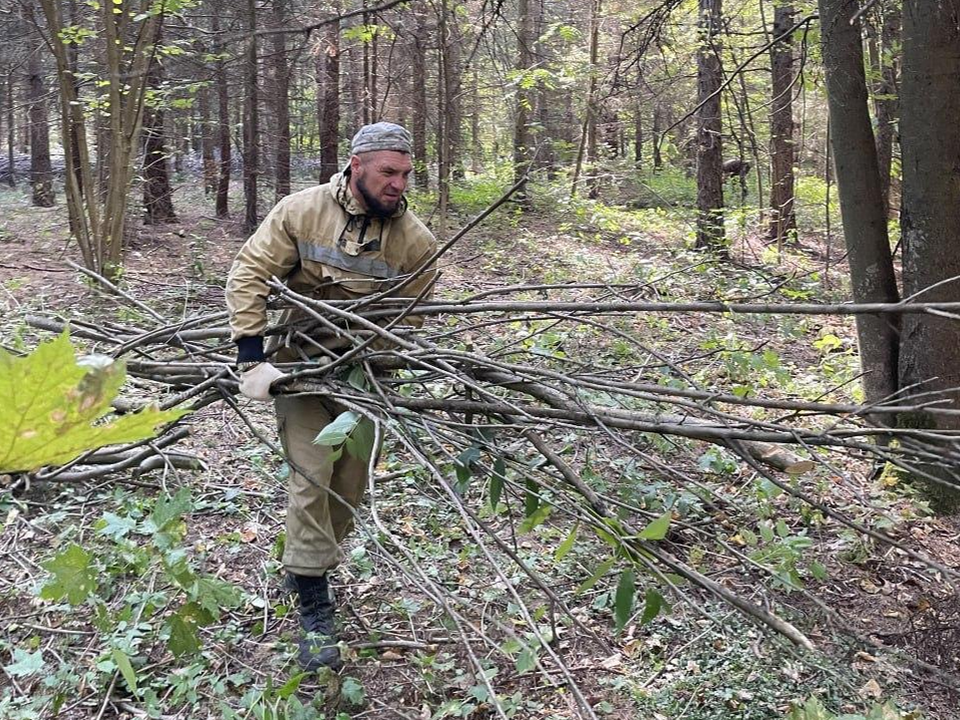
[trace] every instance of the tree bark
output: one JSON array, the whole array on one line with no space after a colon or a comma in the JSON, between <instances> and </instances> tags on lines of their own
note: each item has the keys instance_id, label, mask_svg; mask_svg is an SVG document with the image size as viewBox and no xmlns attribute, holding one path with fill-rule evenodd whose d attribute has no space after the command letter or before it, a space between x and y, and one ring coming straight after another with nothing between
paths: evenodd
<instances>
[{"instance_id":1,"label":"tree bark","mask_svg":"<svg viewBox=\"0 0 960 720\"><path fill-rule=\"evenodd\" d=\"M228 90L228 80L225 61L222 57L225 47L218 40L216 53L218 57L215 67L215 81L217 86L220 165L220 169L216 197L215 213L216 217L223 218L228 216L229 212L228 202L232 163L231 151L232 147ZM219 21L219 12L221 7L217 4L212 20L212 31L216 34L220 32Z\"/></svg>"},{"instance_id":2,"label":"tree bark","mask_svg":"<svg viewBox=\"0 0 960 720\"><path fill-rule=\"evenodd\" d=\"M15 187L16 183L15 176L15 129L14 96L14 74L12 68L7 71L6 82L7 116L7 163L8 167L7 184L11 187Z\"/></svg>"},{"instance_id":3,"label":"tree bark","mask_svg":"<svg viewBox=\"0 0 960 720\"><path fill-rule=\"evenodd\" d=\"M770 198L771 216L770 237L776 241L778 249L783 242L794 239L796 234L796 220L794 208L794 175L795 153L793 109L793 45L792 36L788 35L771 47L772 99L770 120L771 128L770 152L771 158L771 189ZM795 12L792 5L776 5L773 34L776 39L782 36L793 26Z\"/></svg>"},{"instance_id":4,"label":"tree bark","mask_svg":"<svg viewBox=\"0 0 960 720\"><path fill-rule=\"evenodd\" d=\"M904 295L908 297L923 291L922 301L956 300L960 273L960 185L957 174L960 163L960 63L960 26L955 5L906 0L903 5L903 62L900 135L903 158L903 205L901 215ZM957 359L957 349L960 345L960 327L954 319L926 316L903 318L899 371L900 385L906 392L931 393L955 407L960 399L960 364ZM908 418L907 425L954 430L960 428L960 418L937 414ZM935 497L940 510L955 510L960 504L960 490ZM945 476L944 469L931 469L936 475Z\"/></svg>"},{"instance_id":5,"label":"tree bark","mask_svg":"<svg viewBox=\"0 0 960 720\"><path fill-rule=\"evenodd\" d=\"M438 61L438 101L437 128L438 184L439 228L441 237L445 234L450 188L450 157L452 145L451 132L451 99L452 93L450 40L448 26L448 13L447 0L441 0L438 10L438 28L439 50L437 57Z\"/></svg>"},{"instance_id":6,"label":"tree bark","mask_svg":"<svg viewBox=\"0 0 960 720\"><path fill-rule=\"evenodd\" d=\"M651 129L653 146L652 149L654 171L658 171L662 169L663 164L661 147L662 137L662 111L660 103L658 101L654 106L652 125Z\"/></svg>"},{"instance_id":7,"label":"tree bark","mask_svg":"<svg viewBox=\"0 0 960 720\"><path fill-rule=\"evenodd\" d=\"M643 105L640 91L643 78L641 65L638 61L637 74L637 98L634 107L634 131L633 135L634 143L634 164L637 169L642 168L643 158L643 144L644 140L643 121L642 110L643 112Z\"/></svg>"},{"instance_id":8,"label":"tree bark","mask_svg":"<svg viewBox=\"0 0 960 720\"><path fill-rule=\"evenodd\" d=\"M273 97L276 126L275 167L275 200L278 201L291 193L291 168L289 89L290 75L285 34L274 34L273 39L273 74L274 88ZM274 18L277 28L284 28L287 23L287 0L274 0Z\"/></svg>"},{"instance_id":9,"label":"tree bark","mask_svg":"<svg viewBox=\"0 0 960 720\"><path fill-rule=\"evenodd\" d=\"M217 168L215 156L215 142L212 129L210 89L207 85L199 90L199 109L200 117L199 122L200 144L205 197L216 193L217 183Z\"/></svg>"},{"instance_id":10,"label":"tree bark","mask_svg":"<svg viewBox=\"0 0 960 720\"><path fill-rule=\"evenodd\" d=\"M340 116L340 27L338 22L327 26L322 56L323 68L323 108L320 132L321 156L320 183L329 182L330 177L338 171L338 151ZM334 3L331 11L339 13L339 3Z\"/></svg>"},{"instance_id":11,"label":"tree bark","mask_svg":"<svg viewBox=\"0 0 960 720\"><path fill-rule=\"evenodd\" d=\"M722 18L721 0L699 0L700 6L698 64L698 106L697 163L697 204L698 210L696 247L714 250L727 255L723 215L722 134L720 89L722 80L719 40Z\"/></svg>"},{"instance_id":12,"label":"tree bark","mask_svg":"<svg viewBox=\"0 0 960 720\"><path fill-rule=\"evenodd\" d=\"M884 5L879 58L880 74L880 81L876 89L874 103L877 126L876 143L882 195L886 214L890 218L891 173L893 154L893 147L899 108L897 93L898 62L900 38L900 4L891 2Z\"/></svg>"},{"instance_id":13,"label":"tree bark","mask_svg":"<svg viewBox=\"0 0 960 720\"><path fill-rule=\"evenodd\" d=\"M426 137L427 127L427 73L426 50L428 39L428 30L425 12L416 9L416 28L411 44L411 60L413 83L412 100L412 122L414 177L415 184L418 189L425 190L429 189L429 176Z\"/></svg>"},{"instance_id":14,"label":"tree bark","mask_svg":"<svg viewBox=\"0 0 960 720\"><path fill-rule=\"evenodd\" d=\"M156 96L153 102L144 109L143 136L144 155L143 159L144 181L143 188L144 222L148 225L178 222L172 202L172 189L169 175L168 156L166 145L164 99ZM157 92L163 81L163 69L155 55L151 60L147 78L148 87ZM153 43L160 43L160 33L158 29Z\"/></svg>"},{"instance_id":15,"label":"tree bark","mask_svg":"<svg viewBox=\"0 0 960 720\"><path fill-rule=\"evenodd\" d=\"M32 204L37 207L52 207L55 200L48 128L48 118L41 58L42 42L30 52L27 71L28 77L30 136L30 153L31 157L30 172L32 191ZM32 19L32 8L27 11Z\"/></svg>"},{"instance_id":16,"label":"tree bark","mask_svg":"<svg viewBox=\"0 0 960 720\"><path fill-rule=\"evenodd\" d=\"M247 0L247 26L250 34L246 51L245 70L245 115L243 125L243 170L245 203L244 230L248 234L254 232L259 224L258 209L259 141L259 106L258 69L256 32L257 26L257 9L255 0Z\"/></svg>"},{"instance_id":17,"label":"tree bark","mask_svg":"<svg viewBox=\"0 0 960 720\"><path fill-rule=\"evenodd\" d=\"M531 91L524 87L524 83L518 83L514 119L514 183L520 182L527 173L532 157L532 141L530 133L530 113L532 109L533 95ZM517 55L516 68L519 73L530 71L533 60L532 51L532 24L533 18L530 6L530 0L518 0L517 5L518 20L517 29ZM525 182L516 191L515 196L519 201L525 198L526 184Z\"/></svg>"},{"instance_id":18,"label":"tree bark","mask_svg":"<svg viewBox=\"0 0 960 720\"><path fill-rule=\"evenodd\" d=\"M856 302L896 302L899 298L894 272L880 187L876 150L868 109L860 23L850 21L857 8L846 0L819 0L822 46L833 151L853 293ZM867 403L882 401L896 391L899 344L899 323L896 317L858 316L857 323L864 392Z\"/></svg>"}]
</instances>

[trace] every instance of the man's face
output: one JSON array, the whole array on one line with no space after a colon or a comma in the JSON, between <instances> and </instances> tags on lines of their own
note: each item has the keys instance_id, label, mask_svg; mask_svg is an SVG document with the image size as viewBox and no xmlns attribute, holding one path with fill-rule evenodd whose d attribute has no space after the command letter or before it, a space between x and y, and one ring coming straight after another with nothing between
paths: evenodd
<instances>
[{"instance_id":1,"label":"man's face","mask_svg":"<svg viewBox=\"0 0 960 720\"><path fill-rule=\"evenodd\" d=\"M409 176L412 170L412 164L409 155L400 152L385 150L354 155L351 159L352 178L359 196L369 213L381 217L389 217L397 210L407 186Z\"/></svg>"}]
</instances>

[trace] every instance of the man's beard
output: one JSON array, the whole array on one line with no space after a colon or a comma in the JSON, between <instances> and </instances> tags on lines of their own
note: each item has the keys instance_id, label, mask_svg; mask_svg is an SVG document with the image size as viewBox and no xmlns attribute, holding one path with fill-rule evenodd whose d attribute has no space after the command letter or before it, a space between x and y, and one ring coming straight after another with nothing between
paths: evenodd
<instances>
[{"instance_id":1,"label":"man's beard","mask_svg":"<svg viewBox=\"0 0 960 720\"><path fill-rule=\"evenodd\" d=\"M391 206L385 204L370 193L362 177L358 175L356 185L363 199L369 214L381 218L388 218L396 212L400 202L400 198Z\"/></svg>"}]
</instances>

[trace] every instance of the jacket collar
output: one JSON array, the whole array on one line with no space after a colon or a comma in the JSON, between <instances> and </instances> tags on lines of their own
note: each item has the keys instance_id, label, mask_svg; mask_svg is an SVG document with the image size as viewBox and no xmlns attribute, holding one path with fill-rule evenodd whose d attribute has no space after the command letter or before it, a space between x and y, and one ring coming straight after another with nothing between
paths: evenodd
<instances>
[{"instance_id":1,"label":"jacket collar","mask_svg":"<svg viewBox=\"0 0 960 720\"><path fill-rule=\"evenodd\" d=\"M336 200L346 213L351 216L365 216L366 212L352 192L349 183L351 172L348 165L343 171L332 176L330 180L330 185ZM402 197L397 209L390 217L394 219L401 217L407 210L407 199Z\"/></svg>"}]
</instances>

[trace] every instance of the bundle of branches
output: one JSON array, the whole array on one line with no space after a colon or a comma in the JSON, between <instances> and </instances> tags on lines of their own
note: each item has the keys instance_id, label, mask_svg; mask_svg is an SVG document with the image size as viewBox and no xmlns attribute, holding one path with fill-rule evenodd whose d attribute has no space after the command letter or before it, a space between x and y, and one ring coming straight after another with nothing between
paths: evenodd
<instances>
[{"instance_id":1,"label":"bundle of branches","mask_svg":"<svg viewBox=\"0 0 960 720\"><path fill-rule=\"evenodd\" d=\"M814 645L798 628L738 589L727 576L738 565L755 576L791 583L797 578L756 560L728 539L740 516L736 503L715 488L680 469L690 441L714 444L740 457L759 478L842 525L895 548L925 566L956 579L958 572L918 553L822 499L801 477L818 466L842 478L835 455L891 463L940 483L954 471L960 458L954 433L894 428L883 421L905 411L956 413L936 397L907 405L896 398L871 406L750 397L700 388L676 361L642 342L620 322L643 312L784 312L816 313L953 311L941 306L767 306L711 303L672 304L640 300L646 286L528 286L503 288L450 302L414 302L382 296L356 301L322 301L297 294L275 280L273 307L295 308L303 320L269 330L275 346L300 348L303 362L278 365L287 375L274 386L277 393L320 395L346 409L338 421L343 437L368 432L372 447L387 442L404 454L457 516L487 562L491 576L509 594L534 636L519 637L509 623L487 617L495 632L479 627L469 600L447 590L422 568L373 507L366 529L393 563L450 617L500 716L506 717L478 657L486 651L502 652L504 636L527 646L549 681L568 685L584 717L595 715L557 647L557 629L542 633L530 607L536 594L596 641L603 643L567 608L566 599L541 578L513 543L510 516L496 513L513 498L524 508L523 530L544 522L573 524L565 551L584 527L609 548L611 558L597 569L596 578L619 565L628 567L622 623L631 615L636 568L678 597L689 597L691 585L715 596L806 649ZM127 298L154 318L154 329L73 321L71 332L94 342L99 351L126 358L128 373L152 393L165 386L164 408L189 402L195 409L223 399L243 413L232 397L237 389L224 313L169 323L134 298ZM589 455L641 465L727 522L725 529L666 500L639 502L634 493L618 492L612 482L592 483L587 476ZM585 327L627 346L634 362L610 367L562 348L563 332ZM723 548L725 569L720 581L700 571L688 557L696 545ZM647 594L644 620L654 616L664 601L658 590ZM530 581L521 587L504 567L503 558L510 558ZM62 329L62 321L31 317L30 324L50 330ZM371 485L376 484L376 453L370 453ZM561 292L576 299L550 299ZM665 373L679 382L662 384ZM430 322L410 322L411 313ZM535 294L537 301L514 299Z\"/></svg>"}]
</instances>

